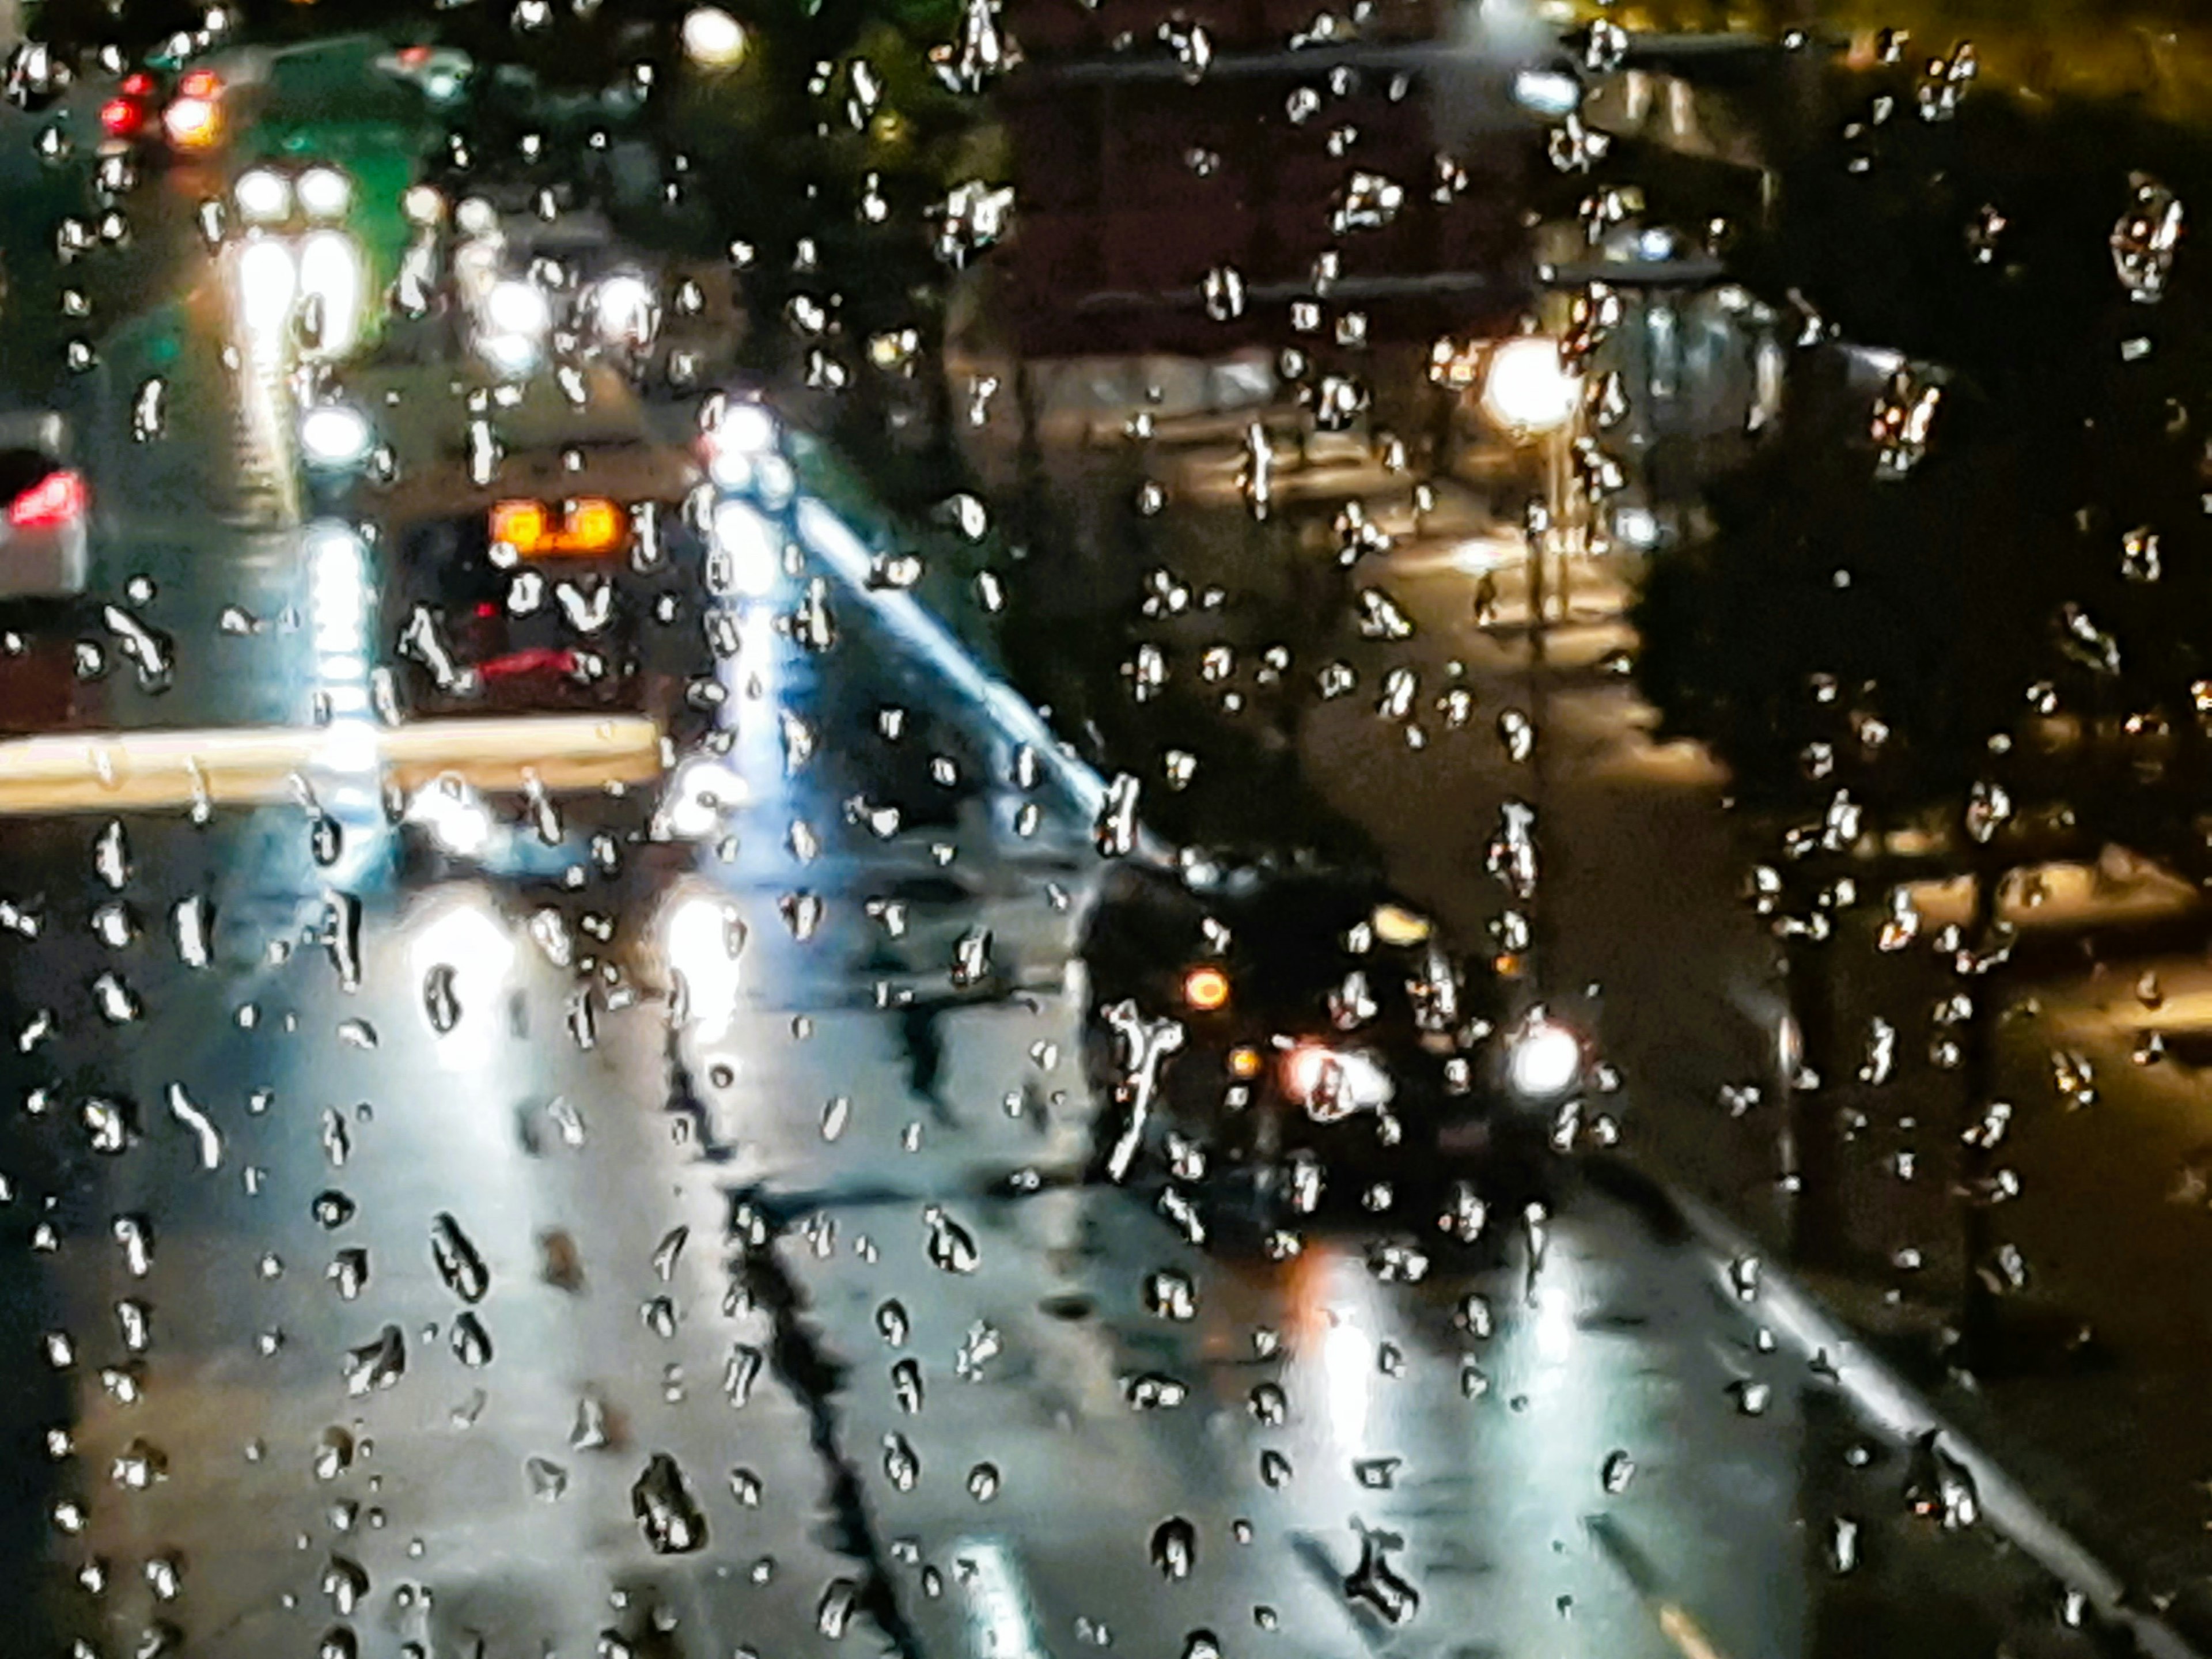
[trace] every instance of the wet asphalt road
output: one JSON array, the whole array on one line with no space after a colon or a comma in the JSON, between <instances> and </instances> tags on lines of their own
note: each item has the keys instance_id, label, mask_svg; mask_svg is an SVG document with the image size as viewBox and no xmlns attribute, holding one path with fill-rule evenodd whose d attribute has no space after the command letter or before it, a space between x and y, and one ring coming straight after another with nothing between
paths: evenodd
<instances>
[{"instance_id":1,"label":"wet asphalt road","mask_svg":"<svg viewBox=\"0 0 2212 1659\"><path fill-rule=\"evenodd\" d=\"M908 605L837 578L817 540L799 574L733 607L718 715L747 804L703 842L639 847L645 793L568 802L551 847L510 800L485 854L404 857L371 811L337 812L338 855L318 860L316 815L296 807L14 822L0 890L36 927L2 934L0 1285L6 1297L8 1651L168 1653L1070 1656L1091 1648L1156 1654L1753 1655L2100 1651L2061 1620L2063 1590L1989 1530L1913 1513L1907 1451L1882 1439L1632 1183L1563 1168L1553 1213L1494 1218L1495 1237L1466 1250L1418 1212L1330 1220L1283 1260L1182 1224L1168 1172L1147 1164L1126 1187L1080 1179L1099 1111L1084 1073L1079 929L1097 867L1081 788L994 781L928 826L910 823L921 783L871 793L859 732L883 706L998 781L1031 733ZM119 723L306 720L330 659L299 527L209 526L175 536L120 527L100 580L174 641L173 689L155 698L119 680L102 712ZM915 1064L914 1024L879 1006L886 982L933 993L985 929L1001 989L943 1012L937 1066ZM833 582L834 644L785 625L815 573ZM790 716L823 734L812 761L794 756Z\"/></svg>"}]
</instances>

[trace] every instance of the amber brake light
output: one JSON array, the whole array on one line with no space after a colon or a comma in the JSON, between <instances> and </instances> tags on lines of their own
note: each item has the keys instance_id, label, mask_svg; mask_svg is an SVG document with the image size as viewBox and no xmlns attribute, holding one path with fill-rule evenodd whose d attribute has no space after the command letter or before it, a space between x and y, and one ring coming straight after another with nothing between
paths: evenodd
<instances>
[{"instance_id":1,"label":"amber brake light","mask_svg":"<svg viewBox=\"0 0 2212 1659\"><path fill-rule=\"evenodd\" d=\"M586 497L567 502L558 518L544 502L523 500L504 501L492 507L489 520L490 538L526 557L595 556L617 553L627 544L629 518L623 507L605 498Z\"/></svg>"}]
</instances>

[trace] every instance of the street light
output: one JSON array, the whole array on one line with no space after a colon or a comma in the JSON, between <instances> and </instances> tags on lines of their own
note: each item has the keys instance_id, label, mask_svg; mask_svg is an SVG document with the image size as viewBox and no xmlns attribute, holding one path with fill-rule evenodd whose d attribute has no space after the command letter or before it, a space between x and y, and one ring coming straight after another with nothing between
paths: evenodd
<instances>
[{"instance_id":1,"label":"street light","mask_svg":"<svg viewBox=\"0 0 2212 1659\"><path fill-rule=\"evenodd\" d=\"M1523 336L1503 343L1491 350L1480 399L1484 411L1496 424L1519 436L1534 438L1565 428L1576 412L1581 395L1581 378L1569 372L1562 362L1557 342L1546 337Z\"/></svg>"},{"instance_id":2,"label":"street light","mask_svg":"<svg viewBox=\"0 0 2212 1659\"><path fill-rule=\"evenodd\" d=\"M1545 538L1562 536L1571 493L1571 463L1573 426L1582 406L1583 382L1564 362L1556 339L1529 334L1503 342L1492 349L1485 367L1480 401L1486 417L1520 443L1543 442L1546 464L1546 522L1540 529L1532 527L1529 541L1529 635L1532 654L1540 657L1543 651ZM1568 548L1560 539L1562 589Z\"/></svg>"},{"instance_id":3,"label":"street light","mask_svg":"<svg viewBox=\"0 0 2212 1659\"><path fill-rule=\"evenodd\" d=\"M693 62L705 68L725 69L735 67L746 56L749 42L743 25L727 12L715 7L700 7L690 11L684 19L680 34L684 52Z\"/></svg>"}]
</instances>

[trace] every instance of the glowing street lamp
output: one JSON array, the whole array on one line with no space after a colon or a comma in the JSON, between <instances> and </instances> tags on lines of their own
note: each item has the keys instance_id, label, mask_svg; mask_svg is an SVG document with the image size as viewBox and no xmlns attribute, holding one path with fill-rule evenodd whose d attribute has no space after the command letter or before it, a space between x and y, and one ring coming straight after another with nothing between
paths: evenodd
<instances>
[{"instance_id":1,"label":"glowing street lamp","mask_svg":"<svg viewBox=\"0 0 2212 1659\"><path fill-rule=\"evenodd\" d=\"M1480 398L1484 412L1498 425L1516 434L1534 437L1556 431L1569 423L1579 405L1582 386L1580 377L1568 371L1562 362L1557 341L1539 336L1523 336L1502 343L1491 351Z\"/></svg>"},{"instance_id":2,"label":"glowing street lamp","mask_svg":"<svg viewBox=\"0 0 2212 1659\"><path fill-rule=\"evenodd\" d=\"M684 17L680 29L684 52L694 63L708 69L731 69L742 63L750 45L743 25L732 15L718 7L696 7Z\"/></svg>"}]
</instances>

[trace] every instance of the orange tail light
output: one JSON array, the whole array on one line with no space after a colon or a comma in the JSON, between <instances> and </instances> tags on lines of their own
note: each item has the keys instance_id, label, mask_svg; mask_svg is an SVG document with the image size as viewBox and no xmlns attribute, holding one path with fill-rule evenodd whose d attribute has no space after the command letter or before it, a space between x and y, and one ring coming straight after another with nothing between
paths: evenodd
<instances>
[{"instance_id":1,"label":"orange tail light","mask_svg":"<svg viewBox=\"0 0 2212 1659\"><path fill-rule=\"evenodd\" d=\"M599 556L620 552L628 543L629 517L623 507L603 497L585 497L566 502L557 520L546 503L524 500L501 501L492 508L489 528L493 542L512 547L518 555L526 557Z\"/></svg>"}]
</instances>

